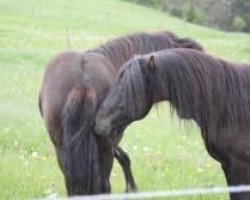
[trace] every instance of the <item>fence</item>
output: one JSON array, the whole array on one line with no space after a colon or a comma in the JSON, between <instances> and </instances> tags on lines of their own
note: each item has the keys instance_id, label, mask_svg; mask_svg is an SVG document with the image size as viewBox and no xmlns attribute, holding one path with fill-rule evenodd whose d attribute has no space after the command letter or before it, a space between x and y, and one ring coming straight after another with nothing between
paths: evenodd
<instances>
[{"instance_id":1,"label":"fence","mask_svg":"<svg viewBox=\"0 0 250 200\"><path fill-rule=\"evenodd\" d=\"M153 199L158 198L156 199L164 198L164 199L176 197L176 198L180 197L189 196L206 195L210 195L228 193L235 193L250 192L250 185L244 185L240 186L224 187L202 188L187 189L179 190L171 190L155 192L144 192L138 193L118 194L107 194L101 195L81 196L70 198L73 200L124 200L143 199ZM46 199L56 199L56 195L53 195Z\"/></svg>"}]
</instances>

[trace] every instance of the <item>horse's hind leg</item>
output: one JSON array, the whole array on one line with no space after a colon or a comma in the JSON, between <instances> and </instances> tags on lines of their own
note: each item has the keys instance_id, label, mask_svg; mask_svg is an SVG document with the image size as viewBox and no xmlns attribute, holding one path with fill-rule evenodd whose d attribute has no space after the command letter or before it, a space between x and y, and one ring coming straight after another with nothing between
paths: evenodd
<instances>
[{"instance_id":1,"label":"horse's hind leg","mask_svg":"<svg viewBox=\"0 0 250 200\"><path fill-rule=\"evenodd\" d=\"M120 148L121 147L116 146L115 149L115 157L118 161L119 163L122 167L126 183L126 192L136 192L137 189L132 172L130 166L130 161L129 157L125 151Z\"/></svg>"}]
</instances>

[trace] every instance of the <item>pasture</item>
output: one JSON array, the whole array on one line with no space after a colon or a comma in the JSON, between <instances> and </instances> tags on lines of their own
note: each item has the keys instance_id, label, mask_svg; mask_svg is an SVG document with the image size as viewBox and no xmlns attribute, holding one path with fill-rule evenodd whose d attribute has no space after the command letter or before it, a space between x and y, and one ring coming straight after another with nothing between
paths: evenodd
<instances>
[{"instance_id":1,"label":"pasture","mask_svg":"<svg viewBox=\"0 0 250 200\"><path fill-rule=\"evenodd\" d=\"M55 159L54 150L42 122L37 105L38 94L46 64L53 56L59 52L69 49L83 50L95 47L114 37L137 31L169 30L182 37L191 37L201 43L210 54L232 61L250 63L250 35L237 33L227 33L185 23L162 12L129 3L125 1L111 0L104 1L98 0L81 0L69 1L57 0L53 1L29 0L0 0L0 111L0 199L18 199L44 197L55 193L59 196L65 196L65 190L62 176ZM192 123L181 122L176 119L175 115L170 112L167 103L154 108L147 118L130 126L127 130L121 145L130 155L133 170L139 191L147 191L186 188L220 186L225 186L225 181L220 166L207 155L197 127ZM121 192L125 189L121 169L115 164L112 175L112 192ZM217 195L215 196L197 196L196 199L225 199L227 195Z\"/></svg>"}]
</instances>

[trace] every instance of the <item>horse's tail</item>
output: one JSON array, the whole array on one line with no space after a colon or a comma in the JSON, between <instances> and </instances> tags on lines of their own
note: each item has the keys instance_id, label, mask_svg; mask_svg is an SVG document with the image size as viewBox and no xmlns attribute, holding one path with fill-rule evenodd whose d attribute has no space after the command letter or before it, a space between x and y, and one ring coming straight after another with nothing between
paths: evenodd
<instances>
[{"instance_id":1,"label":"horse's tail","mask_svg":"<svg viewBox=\"0 0 250 200\"><path fill-rule=\"evenodd\" d=\"M66 176L65 179L67 188L69 195L74 194L89 194L94 191L98 192L100 184L99 172L98 155L97 142L91 128L94 120L94 116L96 108L96 100L94 91L91 90L91 88L85 87L79 83L73 87L67 98L66 102L63 108L62 120L63 134L63 149L67 156L62 166Z\"/></svg>"}]
</instances>

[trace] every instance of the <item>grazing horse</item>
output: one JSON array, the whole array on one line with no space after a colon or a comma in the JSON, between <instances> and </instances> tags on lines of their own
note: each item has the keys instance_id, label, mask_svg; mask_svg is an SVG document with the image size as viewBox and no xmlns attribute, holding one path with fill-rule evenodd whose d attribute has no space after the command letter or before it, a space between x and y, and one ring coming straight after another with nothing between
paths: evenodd
<instances>
[{"instance_id":1,"label":"grazing horse","mask_svg":"<svg viewBox=\"0 0 250 200\"><path fill-rule=\"evenodd\" d=\"M110 137L104 139L97 136L93 130L95 116L98 107L105 97L110 88L114 83L118 70L123 63L127 61L136 54L143 54L167 48L192 48L202 50L202 47L197 43L189 39L182 39L167 31L152 33L138 33L115 39L108 42L100 47L83 52L69 51L60 54L50 61L47 67L39 97L39 103L40 111L51 139L54 145L57 158L60 168L63 173L67 190L69 196L76 195L106 193L110 192L110 184L109 179L114 157L117 158L123 169L125 176L127 187L127 191L135 191L136 187L130 167L130 160L126 153L117 145L120 139L115 137L115 135L122 135L123 129L117 130L119 134L110 133ZM115 142L115 147L112 146Z\"/></svg>"},{"instance_id":2,"label":"grazing horse","mask_svg":"<svg viewBox=\"0 0 250 200\"><path fill-rule=\"evenodd\" d=\"M138 56L124 64L117 78L117 81L110 90L110 92L101 105L96 116L95 132L100 135L108 135L116 130L126 126L132 122L140 119L147 115L152 106L158 102L166 100L170 102L170 106L176 111L180 119L193 119L199 126L204 143L209 154L220 163L225 175L228 186L234 186L250 184L250 85L250 65L238 65L214 58L202 52L189 49L169 49L146 55ZM243 193L230 193L231 200L250 200L250 192Z\"/></svg>"}]
</instances>

